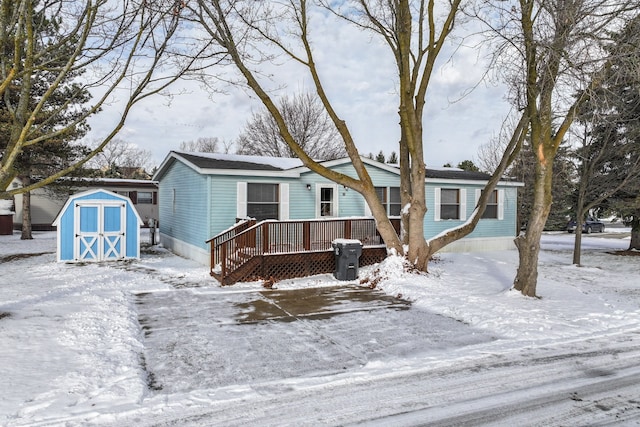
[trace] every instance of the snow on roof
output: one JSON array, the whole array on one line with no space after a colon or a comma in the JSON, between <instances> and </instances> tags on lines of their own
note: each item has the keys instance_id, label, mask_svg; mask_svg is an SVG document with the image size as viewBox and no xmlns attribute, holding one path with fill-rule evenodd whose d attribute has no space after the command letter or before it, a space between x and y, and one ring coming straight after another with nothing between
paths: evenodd
<instances>
[{"instance_id":1,"label":"snow on roof","mask_svg":"<svg viewBox=\"0 0 640 427\"><path fill-rule=\"evenodd\" d=\"M65 176L57 179L58 182L63 182L67 181L72 183L77 182L120 185L129 184L133 186L143 186L158 185L158 181L141 179L108 178L98 177L73 177Z\"/></svg>"},{"instance_id":2,"label":"snow on roof","mask_svg":"<svg viewBox=\"0 0 640 427\"><path fill-rule=\"evenodd\" d=\"M226 162L244 164L250 163L268 166L279 169L284 170L302 166L303 164L301 160L297 158L273 157L233 154L213 153L191 152L180 151L174 150L175 153L183 157L191 158L195 157Z\"/></svg>"}]
</instances>

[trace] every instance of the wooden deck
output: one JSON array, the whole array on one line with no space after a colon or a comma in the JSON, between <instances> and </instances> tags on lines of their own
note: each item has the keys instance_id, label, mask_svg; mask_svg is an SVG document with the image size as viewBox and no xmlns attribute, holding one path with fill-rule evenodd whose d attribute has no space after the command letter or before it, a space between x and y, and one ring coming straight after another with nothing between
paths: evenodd
<instances>
[{"instance_id":1,"label":"wooden deck","mask_svg":"<svg viewBox=\"0 0 640 427\"><path fill-rule=\"evenodd\" d=\"M285 221L269 220L257 223L253 220L244 220L239 222L232 228L207 241L210 245L211 258L210 265L210 274L224 285L230 285L240 281L248 281L266 279L275 281L290 278L333 272L335 267L335 260L332 243L336 239L355 239L362 242L363 248L359 262L361 266L377 263L387 257L386 246L377 231L374 218L335 218L319 220L299 220ZM400 224L399 220L391 220L398 232Z\"/></svg>"}]
</instances>

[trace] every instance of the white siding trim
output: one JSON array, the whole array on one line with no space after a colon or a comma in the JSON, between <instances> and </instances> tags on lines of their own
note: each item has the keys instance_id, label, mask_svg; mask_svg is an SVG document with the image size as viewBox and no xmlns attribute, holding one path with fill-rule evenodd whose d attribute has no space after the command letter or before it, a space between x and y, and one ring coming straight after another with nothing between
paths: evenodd
<instances>
[{"instance_id":1,"label":"white siding trim","mask_svg":"<svg viewBox=\"0 0 640 427\"><path fill-rule=\"evenodd\" d=\"M434 221L441 221L441 188L437 187L435 188L434 189Z\"/></svg>"},{"instance_id":2,"label":"white siding trim","mask_svg":"<svg viewBox=\"0 0 640 427\"><path fill-rule=\"evenodd\" d=\"M498 220L504 220L504 209L505 193L504 189L498 189Z\"/></svg>"},{"instance_id":3,"label":"white siding trim","mask_svg":"<svg viewBox=\"0 0 640 427\"><path fill-rule=\"evenodd\" d=\"M283 221L289 220L289 208L290 204L289 199L289 183L280 183L279 186L279 219Z\"/></svg>"},{"instance_id":4,"label":"white siding trim","mask_svg":"<svg viewBox=\"0 0 640 427\"><path fill-rule=\"evenodd\" d=\"M329 217L333 217L338 216L338 188L337 184L323 184L317 183L315 191L316 191L315 198L315 212L316 218L323 218L321 215L321 189L326 188L332 188L332 201L331 207L332 209Z\"/></svg>"},{"instance_id":5,"label":"white siding trim","mask_svg":"<svg viewBox=\"0 0 640 427\"><path fill-rule=\"evenodd\" d=\"M237 182L237 205L236 218L247 218L247 182Z\"/></svg>"},{"instance_id":6,"label":"white siding trim","mask_svg":"<svg viewBox=\"0 0 640 427\"><path fill-rule=\"evenodd\" d=\"M459 219L463 221L467 220L467 190L464 188L460 188L459 191Z\"/></svg>"}]
</instances>

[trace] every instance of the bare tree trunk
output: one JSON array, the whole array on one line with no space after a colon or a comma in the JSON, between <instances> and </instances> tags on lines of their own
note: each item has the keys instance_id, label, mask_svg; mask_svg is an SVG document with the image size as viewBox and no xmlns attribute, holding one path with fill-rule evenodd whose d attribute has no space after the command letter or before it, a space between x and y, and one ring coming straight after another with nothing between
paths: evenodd
<instances>
[{"instance_id":1,"label":"bare tree trunk","mask_svg":"<svg viewBox=\"0 0 640 427\"><path fill-rule=\"evenodd\" d=\"M537 178L534 184L534 200L526 232L515 239L515 243L519 252L519 264L514 282L515 289L520 291L524 296L536 297L536 291L538 272L538 261L539 257L541 236L551 208L552 200L551 188L553 172L552 161L544 162L545 161L536 163L536 170Z\"/></svg>"},{"instance_id":2,"label":"bare tree trunk","mask_svg":"<svg viewBox=\"0 0 640 427\"><path fill-rule=\"evenodd\" d=\"M574 245L573 260L573 265L581 265L581 253L582 231L582 226L576 220L576 225ZM583 216L577 216L581 218Z\"/></svg>"},{"instance_id":3,"label":"bare tree trunk","mask_svg":"<svg viewBox=\"0 0 640 427\"><path fill-rule=\"evenodd\" d=\"M631 238L630 243L629 250L640 250L640 207L635 211L632 222Z\"/></svg>"},{"instance_id":4,"label":"bare tree trunk","mask_svg":"<svg viewBox=\"0 0 640 427\"><path fill-rule=\"evenodd\" d=\"M31 192L27 191L28 192L23 193L22 206L22 227L21 240L29 240L33 239L32 234L31 202L30 204L30 200ZM22 177L22 182L23 186L27 186L31 184L29 177Z\"/></svg>"},{"instance_id":5,"label":"bare tree trunk","mask_svg":"<svg viewBox=\"0 0 640 427\"><path fill-rule=\"evenodd\" d=\"M585 218L585 211L584 207L586 188L586 180L581 180L579 185L578 192L578 199L576 205L576 219L575 217L576 224L574 245L573 256L573 265L581 265L581 252L582 230L582 224Z\"/></svg>"},{"instance_id":6,"label":"bare tree trunk","mask_svg":"<svg viewBox=\"0 0 640 427\"><path fill-rule=\"evenodd\" d=\"M411 191L409 151L406 142L406 138L403 134L400 144L399 151L400 177L401 185L400 183L401 211L401 220L400 239L404 245L408 245L410 231L409 212L404 208L411 203L410 202L412 197Z\"/></svg>"},{"instance_id":7,"label":"bare tree trunk","mask_svg":"<svg viewBox=\"0 0 640 427\"><path fill-rule=\"evenodd\" d=\"M426 170L421 149L419 149L411 164L411 198L409 210L409 228L410 232L408 236L409 246L407 254L407 258L415 267L421 271L428 271L428 263L431 255L428 244L424 236L424 218L427 211L425 189L425 182Z\"/></svg>"}]
</instances>

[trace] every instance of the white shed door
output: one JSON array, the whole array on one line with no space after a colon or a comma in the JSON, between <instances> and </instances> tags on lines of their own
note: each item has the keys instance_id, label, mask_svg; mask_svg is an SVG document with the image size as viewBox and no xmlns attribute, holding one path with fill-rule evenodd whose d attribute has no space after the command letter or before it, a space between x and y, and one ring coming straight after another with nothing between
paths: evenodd
<instances>
[{"instance_id":1,"label":"white shed door","mask_svg":"<svg viewBox=\"0 0 640 427\"><path fill-rule=\"evenodd\" d=\"M124 258L125 240L125 205L121 203L98 204L92 203L76 203L75 208L76 227L74 239L74 259L81 261L97 261Z\"/></svg>"}]
</instances>

